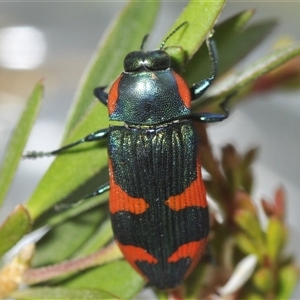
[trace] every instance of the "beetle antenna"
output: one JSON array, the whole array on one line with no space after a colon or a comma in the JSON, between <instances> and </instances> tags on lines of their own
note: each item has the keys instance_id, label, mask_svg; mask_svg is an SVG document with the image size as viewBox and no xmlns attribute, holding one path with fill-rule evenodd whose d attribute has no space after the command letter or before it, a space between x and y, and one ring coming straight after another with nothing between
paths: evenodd
<instances>
[{"instance_id":1,"label":"beetle antenna","mask_svg":"<svg viewBox=\"0 0 300 300\"><path fill-rule=\"evenodd\" d=\"M160 50L164 48L164 46L169 38L177 32L177 31L188 23L187 21L186 21L182 23L171 32L161 44L160 46Z\"/></svg>"},{"instance_id":2,"label":"beetle antenna","mask_svg":"<svg viewBox=\"0 0 300 300\"><path fill-rule=\"evenodd\" d=\"M140 49L141 50L143 50L145 42L147 41L149 34L146 34L143 38L142 43Z\"/></svg>"}]
</instances>

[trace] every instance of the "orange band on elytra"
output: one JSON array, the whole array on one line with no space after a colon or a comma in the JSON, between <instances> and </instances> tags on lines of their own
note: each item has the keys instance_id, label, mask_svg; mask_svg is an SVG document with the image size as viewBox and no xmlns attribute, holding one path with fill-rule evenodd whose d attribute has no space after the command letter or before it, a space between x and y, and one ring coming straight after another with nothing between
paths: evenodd
<instances>
[{"instance_id":1,"label":"orange band on elytra","mask_svg":"<svg viewBox=\"0 0 300 300\"><path fill-rule=\"evenodd\" d=\"M120 186L115 183L113 173L112 165L110 160L109 159L110 181L110 199L109 204L110 212L113 214L119 211L128 211L134 214L142 214L148 209L149 205L143 198L136 198L132 197L120 188Z\"/></svg>"},{"instance_id":2,"label":"orange band on elytra","mask_svg":"<svg viewBox=\"0 0 300 300\"><path fill-rule=\"evenodd\" d=\"M165 201L165 205L166 205L171 209L175 211L177 211L193 206L199 207L203 207L203 208L207 207L207 203L206 192L204 184L202 178L201 173L200 158L198 157L196 166L197 168L197 177L182 193L178 195L170 196L168 200Z\"/></svg>"}]
</instances>

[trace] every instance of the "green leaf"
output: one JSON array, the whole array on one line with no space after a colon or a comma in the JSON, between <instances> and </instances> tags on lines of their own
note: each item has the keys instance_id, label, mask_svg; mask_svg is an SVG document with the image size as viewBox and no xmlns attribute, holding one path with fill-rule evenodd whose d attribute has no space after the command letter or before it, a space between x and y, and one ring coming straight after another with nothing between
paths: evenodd
<instances>
[{"instance_id":1,"label":"green leaf","mask_svg":"<svg viewBox=\"0 0 300 300\"><path fill-rule=\"evenodd\" d=\"M41 299L50 300L55 299L59 300L64 299L92 299L96 300L101 299L121 299L108 292L97 289L81 289L71 288L73 289L63 288L43 287L41 288L30 288L25 290L21 290L17 291L10 295L11 298L16 299Z\"/></svg>"},{"instance_id":2,"label":"green leaf","mask_svg":"<svg viewBox=\"0 0 300 300\"><path fill-rule=\"evenodd\" d=\"M262 267L255 272L252 278L254 284L257 289L264 293L271 292L274 287L274 273L271 269L266 267Z\"/></svg>"},{"instance_id":3,"label":"green leaf","mask_svg":"<svg viewBox=\"0 0 300 300\"><path fill-rule=\"evenodd\" d=\"M255 160L257 156L258 152L258 148L256 147L254 148L252 148L248 150L244 156L243 161L243 168L246 169L250 167L253 163Z\"/></svg>"},{"instance_id":4,"label":"green leaf","mask_svg":"<svg viewBox=\"0 0 300 300\"><path fill-rule=\"evenodd\" d=\"M252 293L250 294L249 294L243 299L248 300L265 300L265 297L257 293Z\"/></svg>"},{"instance_id":5,"label":"green leaf","mask_svg":"<svg viewBox=\"0 0 300 300\"><path fill-rule=\"evenodd\" d=\"M175 29L181 24L188 21L188 24L182 28L179 32L171 36L168 40L166 45L177 46L182 46L185 52L188 59L192 57L194 53L198 50L200 46L206 37L213 28L225 4L225 0L219 0L215 1L190 1L174 24L169 32Z\"/></svg>"},{"instance_id":6,"label":"green leaf","mask_svg":"<svg viewBox=\"0 0 300 300\"><path fill-rule=\"evenodd\" d=\"M40 107L40 105L43 93L43 86L40 81L35 87L33 91L26 104L25 108L21 117L18 123L13 132L9 142L4 156L2 165L0 169L0 207L9 189L11 183L13 179L24 148L26 144L29 134L35 120Z\"/></svg>"},{"instance_id":7,"label":"green leaf","mask_svg":"<svg viewBox=\"0 0 300 300\"><path fill-rule=\"evenodd\" d=\"M113 239L113 234L110 219L106 219L101 225L97 231L84 245L80 250L80 255L87 255L92 253L100 249L111 240Z\"/></svg>"},{"instance_id":8,"label":"green leaf","mask_svg":"<svg viewBox=\"0 0 300 300\"><path fill-rule=\"evenodd\" d=\"M14 210L8 217L0 227L0 256L2 255L18 242L31 228L31 220L27 210L23 206L19 205Z\"/></svg>"},{"instance_id":9,"label":"green leaf","mask_svg":"<svg viewBox=\"0 0 300 300\"><path fill-rule=\"evenodd\" d=\"M92 143L85 143L58 156L54 161L32 195L27 204L29 210L34 220L42 213L55 205L58 201L67 197L72 192L79 187L98 171L107 166L107 153L106 144L102 142L96 142ZM84 119L85 120L78 125L67 140L66 144L79 139L94 130L100 123L100 128L105 128L103 119L98 120L100 105L96 106L88 113ZM99 186L104 183L104 179L99 178ZM75 198L74 202L79 199Z\"/></svg>"},{"instance_id":10,"label":"green leaf","mask_svg":"<svg viewBox=\"0 0 300 300\"><path fill-rule=\"evenodd\" d=\"M195 299L199 298L199 291L203 289L205 285L204 281L206 280L204 279L211 270L209 266L204 263L201 263L201 260L200 262L186 280L184 289L185 291L185 299Z\"/></svg>"},{"instance_id":11,"label":"green leaf","mask_svg":"<svg viewBox=\"0 0 300 300\"><path fill-rule=\"evenodd\" d=\"M256 240L249 238L246 234L242 233L237 233L234 237L235 242L240 249L242 251L246 254L254 254L260 259L262 259L263 255L263 249L259 248L258 246L259 246Z\"/></svg>"},{"instance_id":12,"label":"green leaf","mask_svg":"<svg viewBox=\"0 0 300 300\"><path fill-rule=\"evenodd\" d=\"M145 283L141 276L125 261L116 261L103 266L89 270L79 276L75 277L63 284L67 287L81 288L100 289L110 292L122 299L131 299L141 290Z\"/></svg>"},{"instance_id":13,"label":"green leaf","mask_svg":"<svg viewBox=\"0 0 300 300\"><path fill-rule=\"evenodd\" d=\"M159 300L168 300L169 298L168 292L160 290L158 290L157 292L156 290L156 295L158 299Z\"/></svg>"},{"instance_id":14,"label":"green leaf","mask_svg":"<svg viewBox=\"0 0 300 300\"><path fill-rule=\"evenodd\" d=\"M242 27L252 16L253 11L250 10L229 19L221 24L216 26L214 37L219 55L219 66L218 75L221 75L227 71L237 63L256 47L271 31L275 27L276 22L272 20L264 21L250 26L244 30L241 31ZM208 57L208 51L206 45L203 44L202 46L186 67L184 76L189 84L192 84L209 75L208 70L210 70L210 61ZM198 68L194 66L199 66Z\"/></svg>"},{"instance_id":15,"label":"green leaf","mask_svg":"<svg viewBox=\"0 0 300 300\"><path fill-rule=\"evenodd\" d=\"M97 54L93 64L89 69L84 86L80 88L77 104L78 108L74 108L69 127L73 127L75 122L81 119L79 123L68 136L65 144L75 141L98 129L107 127L107 108L98 103L91 105L82 103L85 101L89 102L87 94L92 95L93 90L99 83L101 78L101 84L107 85L114 78L120 73L124 57L129 51L139 48L144 35L149 32L154 22L158 6L158 2L130 2L125 10L118 19L114 23L114 28ZM107 152L105 143L96 142L91 145L87 143L58 156L48 171L43 178L28 202L28 208L34 219L35 219L60 200L64 198L107 165ZM88 111L82 119L80 111ZM118 65L112 65L112 62L118 62ZM99 185L104 182L99 179ZM116 32L120 30L121 34ZM126 41L126 45L122 44Z\"/></svg>"},{"instance_id":16,"label":"green leaf","mask_svg":"<svg viewBox=\"0 0 300 300\"><path fill-rule=\"evenodd\" d=\"M247 10L236 15L228 19L220 24L216 25L213 37L216 43L219 56L219 65L225 61L223 57L224 55L228 55L227 50L228 45L232 38L234 36L239 32L250 19L253 16L254 12L253 10ZM202 78L209 76L209 71L211 67L210 60L208 56L208 50L206 44L203 44L186 66L183 74L188 83L192 84L199 81ZM236 53L235 49L234 51L235 55Z\"/></svg>"},{"instance_id":17,"label":"green leaf","mask_svg":"<svg viewBox=\"0 0 300 300\"><path fill-rule=\"evenodd\" d=\"M269 222L266 234L267 247L268 255L271 261L274 263L277 261L281 251L285 245L287 238L287 231L283 223L279 219L275 217L270 217Z\"/></svg>"},{"instance_id":18,"label":"green leaf","mask_svg":"<svg viewBox=\"0 0 300 300\"><path fill-rule=\"evenodd\" d=\"M37 227L47 224L54 227L58 225L71 218L75 217L88 210L97 207L101 204L108 201L107 200L108 195L105 193L98 196L92 197L87 199L81 200L76 203L68 209L61 211L63 212L52 211L48 214L46 215L50 215L49 218L45 218L45 216L43 216L43 220L40 221L42 222L37 223ZM67 206L70 204L66 204Z\"/></svg>"},{"instance_id":19,"label":"green leaf","mask_svg":"<svg viewBox=\"0 0 300 300\"><path fill-rule=\"evenodd\" d=\"M105 215L104 211L93 209L95 210L90 210L57 226L47 233L38 243L36 253L32 262L33 266L37 266L53 264L62 261L71 257L78 252L81 246L85 245L86 241L94 234Z\"/></svg>"},{"instance_id":20,"label":"green leaf","mask_svg":"<svg viewBox=\"0 0 300 300\"><path fill-rule=\"evenodd\" d=\"M220 53L220 64L219 75L223 74L229 70L261 43L270 34L277 24L276 20L266 20L261 22L256 23L248 27L242 31L237 33L231 37L226 40L221 46Z\"/></svg>"},{"instance_id":21,"label":"green leaf","mask_svg":"<svg viewBox=\"0 0 300 300\"><path fill-rule=\"evenodd\" d=\"M241 209L236 212L234 216L234 220L239 227L244 230L247 234L261 245L263 245L264 239L264 234L259 222L257 215L253 212L249 210Z\"/></svg>"},{"instance_id":22,"label":"green leaf","mask_svg":"<svg viewBox=\"0 0 300 300\"><path fill-rule=\"evenodd\" d=\"M300 44L295 44L289 46L274 50L272 52L246 67L242 70L233 72L222 80L213 85L205 94L201 99L202 100L196 102L193 108L198 109L205 107L211 110L216 111L218 108L220 102L224 100L226 96L231 95L237 93L254 81L261 76L277 68L288 61L297 56L300 55ZM230 103L230 107L235 103L234 99Z\"/></svg>"},{"instance_id":23,"label":"green leaf","mask_svg":"<svg viewBox=\"0 0 300 300\"><path fill-rule=\"evenodd\" d=\"M82 82L74 102L75 105L69 120L66 132L68 134L72 129L85 114L88 110L91 104L95 102L93 91L96 86L108 86L123 70L123 62L125 55L132 51L140 48L144 36L150 32L158 12L159 5L159 1L131 1L116 19L111 24L104 35L104 39L100 43L93 60L91 61L90 66L83 77ZM107 109L102 104L102 110L107 116Z\"/></svg>"},{"instance_id":24,"label":"green leaf","mask_svg":"<svg viewBox=\"0 0 300 300\"><path fill-rule=\"evenodd\" d=\"M293 264L282 267L279 272L279 283L278 294L276 295L276 299L291 299L292 294L298 282L299 278L299 271L298 267L294 266Z\"/></svg>"}]
</instances>

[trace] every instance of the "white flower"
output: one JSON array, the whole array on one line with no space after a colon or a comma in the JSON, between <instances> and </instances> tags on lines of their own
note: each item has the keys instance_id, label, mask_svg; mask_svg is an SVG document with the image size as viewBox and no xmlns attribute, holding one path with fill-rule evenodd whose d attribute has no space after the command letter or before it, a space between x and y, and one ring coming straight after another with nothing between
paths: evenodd
<instances>
[{"instance_id":1,"label":"white flower","mask_svg":"<svg viewBox=\"0 0 300 300\"><path fill-rule=\"evenodd\" d=\"M234 293L240 288L243 286L246 281L250 278L254 271L257 263L257 258L255 255L251 254L241 260L237 265L232 275L228 281L223 287L219 288L218 287L218 292L221 297L227 296Z\"/></svg>"},{"instance_id":2,"label":"white flower","mask_svg":"<svg viewBox=\"0 0 300 300\"><path fill-rule=\"evenodd\" d=\"M224 222L224 215L223 211L222 211L217 203L209 197L207 197L208 204L210 212L214 215L215 218L218 223L221 224Z\"/></svg>"}]
</instances>

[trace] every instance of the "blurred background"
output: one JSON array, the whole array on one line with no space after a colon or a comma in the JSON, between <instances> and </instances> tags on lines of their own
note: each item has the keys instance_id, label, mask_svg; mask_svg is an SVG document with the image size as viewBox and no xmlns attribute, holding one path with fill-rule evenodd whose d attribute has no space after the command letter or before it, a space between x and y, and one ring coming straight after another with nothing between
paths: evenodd
<instances>
[{"instance_id":1,"label":"blurred background","mask_svg":"<svg viewBox=\"0 0 300 300\"><path fill-rule=\"evenodd\" d=\"M90 2L65 2L41 0L37 2L17 1L19 2L0 2L0 157L2 157L5 146L23 108L24 104L36 82L43 79L45 86L45 94L41 112L37 121L26 149L31 150L52 150L58 147L63 133L64 124L76 89L82 74L106 29L113 18L125 6L126 2L104 2L100 1ZM276 188L281 185L285 187L288 201L287 217L290 228L290 252L294 253L300 262L300 237L299 222L300 208L299 185L300 155L300 92L277 90L259 97L254 96L234 109L229 119L224 122L209 127L210 137L216 150L228 143L233 143L241 153L253 146L259 146L259 156L255 166L255 188L254 197L257 201L262 197L272 199ZM283 35L300 41L299 15L300 1L288 2L262 1L264 2L237 1L228 3L220 19L222 20L247 8L256 8L256 14L253 21L268 18L277 18L279 24L267 40L252 54L246 58L247 62L252 62L268 52L276 40ZM52 160L47 158L33 161L22 161L12 188L0 213L0 222L17 203L22 203L27 199ZM155 49L168 29L182 10L187 1L178 2L164 1L153 33L149 38L146 49ZM295 294L295 298L300 299L300 288Z\"/></svg>"}]
</instances>

